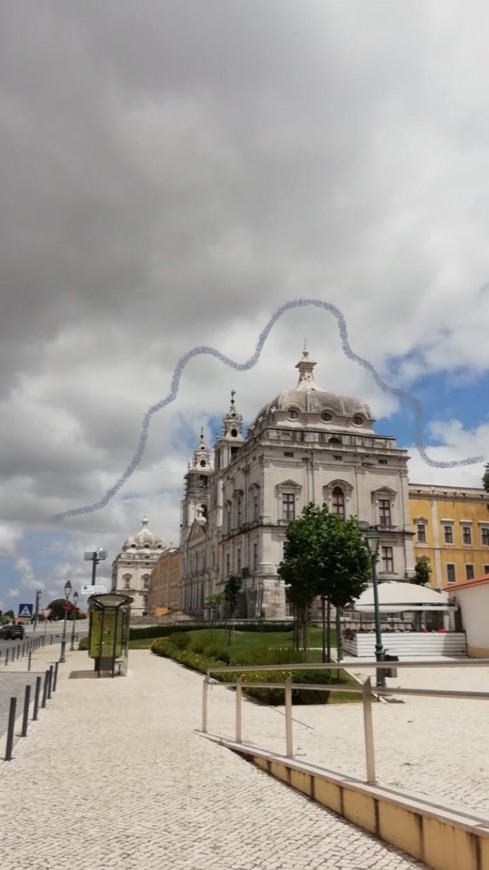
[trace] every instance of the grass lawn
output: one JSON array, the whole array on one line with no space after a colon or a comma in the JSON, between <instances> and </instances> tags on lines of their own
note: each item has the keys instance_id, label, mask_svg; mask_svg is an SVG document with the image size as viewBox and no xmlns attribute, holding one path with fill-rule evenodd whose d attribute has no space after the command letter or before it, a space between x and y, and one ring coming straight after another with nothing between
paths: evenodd
<instances>
[{"instance_id":1,"label":"grass lawn","mask_svg":"<svg viewBox=\"0 0 489 870\"><path fill-rule=\"evenodd\" d=\"M128 644L129 649L149 649L155 638L144 638L140 639L130 640Z\"/></svg>"}]
</instances>

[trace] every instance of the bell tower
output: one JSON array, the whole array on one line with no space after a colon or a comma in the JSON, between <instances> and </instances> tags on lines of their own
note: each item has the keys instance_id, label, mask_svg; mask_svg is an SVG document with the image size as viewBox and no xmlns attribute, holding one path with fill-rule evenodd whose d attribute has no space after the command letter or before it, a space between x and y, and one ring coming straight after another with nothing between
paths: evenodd
<instances>
[{"instance_id":1,"label":"bell tower","mask_svg":"<svg viewBox=\"0 0 489 870\"><path fill-rule=\"evenodd\" d=\"M243 421L242 415L238 413L235 404L235 391L232 390L229 410L222 419L222 433L221 438L215 443L215 455L216 469L221 470L229 465L239 448L244 442L244 438L242 433Z\"/></svg>"},{"instance_id":2,"label":"bell tower","mask_svg":"<svg viewBox=\"0 0 489 870\"><path fill-rule=\"evenodd\" d=\"M195 519L198 518L207 520L209 507L210 489L210 478L214 471L210 450L205 443L203 428L201 428L199 443L195 449L185 477L185 488L181 514L181 543L185 541L188 533Z\"/></svg>"}]
</instances>

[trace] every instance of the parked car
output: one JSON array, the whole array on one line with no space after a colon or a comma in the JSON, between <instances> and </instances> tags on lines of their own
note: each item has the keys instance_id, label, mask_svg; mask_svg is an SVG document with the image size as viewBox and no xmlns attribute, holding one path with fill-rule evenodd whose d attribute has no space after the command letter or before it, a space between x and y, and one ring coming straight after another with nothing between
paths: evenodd
<instances>
[{"instance_id":1,"label":"parked car","mask_svg":"<svg viewBox=\"0 0 489 870\"><path fill-rule=\"evenodd\" d=\"M0 639L24 639L25 634L25 630L23 624L7 624L0 627Z\"/></svg>"}]
</instances>

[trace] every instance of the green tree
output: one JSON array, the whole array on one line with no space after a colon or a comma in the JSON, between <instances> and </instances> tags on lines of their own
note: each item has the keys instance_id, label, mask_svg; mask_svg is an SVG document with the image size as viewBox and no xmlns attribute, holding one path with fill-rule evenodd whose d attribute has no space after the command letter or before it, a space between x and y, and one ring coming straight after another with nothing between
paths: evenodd
<instances>
[{"instance_id":1,"label":"green tree","mask_svg":"<svg viewBox=\"0 0 489 870\"><path fill-rule=\"evenodd\" d=\"M412 580L413 583L423 586L429 584L432 570L427 556L422 556L416 559L415 570L414 576Z\"/></svg>"},{"instance_id":2,"label":"green tree","mask_svg":"<svg viewBox=\"0 0 489 870\"><path fill-rule=\"evenodd\" d=\"M67 620L80 618L78 608L71 602L67 602L65 598L60 598L51 601L48 607L51 611L49 618L51 620L60 619L64 619L65 613L65 608L67 611Z\"/></svg>"},{"instance_id":3,"label":"green tree","mask_svg":"<svg viewBox=\"0 0 489 870\"><path fill-rule=\"evenodd\" d=\"M485 471L482 480L482 484L484 489L488 492L489 492L489 464L485 466Z\"/></svg>"},{"instance_id":4,"label":"green tree","mask_svg":"<svg viewBox=\"0 0 489 870\"><path fill-rule=\"evenodd\" d=\"M371 564L363 533L356 517L344 518L334 513L330 513L326 505L320 506L311 503L305 507L300 517L287 526L283 560L279 566L279 573L287 585L288 600L294 605L300 626L301 646L307 650L307 627L311 605L316 596L321 598L323 616L327 608L327 620L323 618L323 659L330 661L330 607L342 608L357 598L366 587L370 576Z\"/></svg>"},{"instance_id":5,"label":"green tree","mask_svg":"<svg viewBox=\"0 0 489 870\"><path fill-rule=\"evenodd\" d=\"M239 596L242 590L243 582L242 578L237 575L230 575L225 585L223 594L226 605L227 640L228 644L231 642L232 621L236 612L239 600Z\"/></svg>"},{"instance_id":6,"label":"green tree","mask_svg":"<svg viewBox=\"0 0 489 870\"><path fill-rule=\"evenodd\" d=\"M213 631L214 631L216 616L218 614L220 607L224 600L224 595L222 592L212 594L207 597L204 603L206 608L208 608L209 612L209 617L211 636L214 637Z\"/></svg>"}]
</instances>

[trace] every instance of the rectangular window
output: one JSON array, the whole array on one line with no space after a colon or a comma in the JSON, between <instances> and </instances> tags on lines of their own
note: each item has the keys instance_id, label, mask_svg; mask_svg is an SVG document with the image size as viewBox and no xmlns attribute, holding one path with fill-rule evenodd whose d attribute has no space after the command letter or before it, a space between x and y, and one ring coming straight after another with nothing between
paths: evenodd
<instances>
[{"instance_id":1,"label":"rectangular window","mask_svg":"<svg viewBox=\"0 0 489 870\"><path fill-rule=\"evenodd\" d=\"M388 461L385 459L379 459L379 464L386 465L388 464Z\"/></svg>"},{"instance_id":2,"label":"rectangular window","mask_svg":"<svg viewBox=\"0 0 489 870\"><path fill-rule=\"evenodd\" d=\"M456 581L456 573L455 564L449 563L446 566L446 570L447 582L450 583L455 583Z\"/></svg>"},{"instance_id":3,"label":"rectangular window","mask_svg":"<svg viewBox=\"0 0 489 870\"><path fill-rule=\"evenodd\" d=\"M472 541L472 535L471 526L467 525L463 525L462 528L462 536L463 544L466 545L471 545Z\"/></svg>"},{"instance_id":4,"label":"rectangular window","mask_svg":"<svg viewBox=\"0 0 489 870\"><path fill-rule=\"evenodd\" d=\"M426 527L424 523L418 523L417 526L417 541L421 543L425 543L426 541Z\"/></svg>"},{"instance_id":5,"label":"rectangular window","mask_svg":"<svg viewBox=\"0 0 489 870\"><path fill-rule=\"evenodd\" d=\"M381 547L381 556L382 572L387 573L393 573L394 569L393 558L393 547Z\"/></svg>"},{"instance_id":6,"label":"rectangular window","mask_svg":"<svg viewBox=\"0 0 489 870\"><path fill-rule=\"evenodd\" d=\"M481 535L481 544L484 546L489 546L489 527L482 527L480 531Z\"/></svg>"},{"instance_id":7,"label":"rectangular window","mask_svg":"<svg viewBox=\"0 0 489 870\"><path fill-rule=\"evenodd\" d=\"M467 580L471 580L474 579L475 574L474 573L474 565L472 564L466 564L465 567L465 576Z\"/></svg>"},{"instance_id":8,"label":"rectangular window","mask_svg":"<svg viewBox=\"0 0 489 870\"><path fill-rule=\"evenodd\" d=\"M226 573L227 577L229 577L231 573L231 560L230 553L226 553Z\"/></svg>"},{"instance_id":9,"label":"rectangular window","mask_svg":"<svg viewBox=\"0 0 489 870\"><path fill-rule=\"evenodd\" d=\"M253 518L256 522L259 518L259 504L258 493L255 489L253 496Z\"/></svg>"},{"instance_id":10,"label":"rectangular window","mask_svg":"<svg viewBox=\"0 0 489 870\"><path fill-rule=\"evenodd\" d=\"M254 542L253 547L253 570L256 571L258 566L258 544Z\"/></svg>"},{"instance_id":11,"label":"rectangular window","mask_svg":"<svg viewBox=\"0 0 489 870\"><path fill-rule=\"evenodd\" d=\"M379 524L384 527L391 526L391 503L389 499L379 499Z\"/></svg>"},{"instance_id":12,"label":"rectangular window","mask_svg":"<svg viewBox=\"0 0 489 870\"><path fill-rule=\"evenodd\" d=\"M447 544L452 544L453 542L453 526L451 525L445 525L443 526L444 534L444 542Z\"/></svg>"},{"instance_id":13,"label":"rectangular window","mask_svg":"<svg viewBox=\"0 0 489 870\"><path fill-rule=\"evenodd\" d=\"M489 564L485 564L483 568L484 574L485 575L489 575Z\"/></svg>"},{"instance_id":14,"label":"rectangular window","mask_svg":"<svg viewBox=\"0 0 489 870\"><path fill-rule=\"evenodd\" d=\"M240 528L242 524L242 502L240 497L237 501L237 527Z\"/></svg>"},{"instance_id":15,"label":"rectangular window","mask_svg":"<svg viewBox=\"0 0 489 870\"><path fill-rule=\"evenodd\" d=\"M282 519L290 521L295 519L295 495L291 493L282 493Z\"/></svg>"},{"instance_id":16,"label":"rectangular window","mask_svg":"<svg viewBox=\"0 0 489 870\"><path fill-rule=\"evenodd\" d=\"M241 572L241 549L238 549L237 552L237 573L240 574Z\"/></svg>"}]
</instances>

